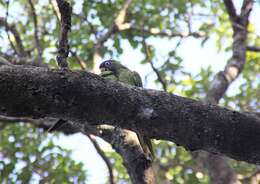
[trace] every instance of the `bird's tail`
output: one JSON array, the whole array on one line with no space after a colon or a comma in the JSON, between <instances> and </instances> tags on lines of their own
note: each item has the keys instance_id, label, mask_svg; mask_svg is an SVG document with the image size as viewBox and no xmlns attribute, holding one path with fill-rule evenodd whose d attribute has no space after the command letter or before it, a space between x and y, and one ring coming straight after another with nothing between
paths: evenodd
<instances>
[{"instance_id":1,"label":"bird's tail","mask_svg":"<svg viewBox=\"0 0 260 184\"><path fill-rule=\"evenodd\" d=\"M53 132L53 131L58 129L66 123L66 121L62 119L59 119L56 123L47 130L47 132Z\"/></svg>"},{"instance_id":2,"label":"bird's tail","mask_svg":"<svg viewBox=\"0 0 260 184\"><path fill-rule=\"evenodd\" d=\"M143 150L143 151L147 157L148 159L152 161L154 158L154 153L151 140L147 137L143 136L138 133L137 134L138 138L141 146Z\"/></svg>"}]
</instances>

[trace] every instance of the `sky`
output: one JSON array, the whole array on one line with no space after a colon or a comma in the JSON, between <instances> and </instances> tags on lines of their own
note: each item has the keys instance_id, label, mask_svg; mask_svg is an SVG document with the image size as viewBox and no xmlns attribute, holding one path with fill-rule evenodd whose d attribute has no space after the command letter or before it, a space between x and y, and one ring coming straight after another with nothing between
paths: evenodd
<instances>
[{"instance_id":1,"label":"sky","mask_svg":"<svg viewBox=\"0 0 260 184\"><path fill-rule=\"evenodd\" d=\"M92 184L102 184L106 182L108 174L106 166L100 156L96 153L95 149L87 137L82 135L80 133L68 136L61 135L59 139L55 137L55 142L59 145L65 148L72 150L72 158L76 160L84 163L84 167L87 171L88 179L87 183ZM180 48L178 53L183 59L183 65L185 69L189 71L193 74L197 74L202 67L205 68L210 65L215 73L223 69L227 61L231 57L230 53L220 52L217 51L214 37L210 38L203 48L200 47L200 43L197 39L191 38L185 40L182 44ZM141 65L140 62L144 57L138 49L133 49L126 40L122 43L123 53L120 57L119 60L129 68L138 72L141 76L143 80L147 74L151 72L151 69L149 65ZM151 39L150 42L154 45L156 45L156 50L161 53L161 58L168 53L166 48L170 49L174 45L172 40L166 39L160 39L159 45L157 39ZM251 20L253 23L257 23L260 16L260 6L255 6L253 12L251 16ZM149 79L149 81L145 84L145 88L159 89L159 86L152 82L156 78L153 74ZM228 88L228 93L234 92L239 86L239 80L237 80ZM111 146L103 141L99 139L99 143L104 150L112 150ZM257 32L260 36L260 24L255 24ZM49 135L51 138L52 136L50 133ZM0 17L2 14L0 11Z\"/></svg>"}]
</instances>

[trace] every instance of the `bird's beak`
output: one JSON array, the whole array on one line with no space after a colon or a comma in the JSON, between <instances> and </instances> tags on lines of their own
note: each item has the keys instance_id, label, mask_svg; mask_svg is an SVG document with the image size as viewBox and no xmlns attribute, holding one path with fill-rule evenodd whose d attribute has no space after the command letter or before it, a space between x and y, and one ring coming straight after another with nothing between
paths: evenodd
<instances>
[{"instance_id":1,"label":"bird's beak","mask_svg":"<svg viewBox=\"0 0 260 184\"><path fill-rule=\"evenodd\" d=\"M102 72L106 71L106 68L101 67L100 70Z\"/></svg>"}]
</instances>

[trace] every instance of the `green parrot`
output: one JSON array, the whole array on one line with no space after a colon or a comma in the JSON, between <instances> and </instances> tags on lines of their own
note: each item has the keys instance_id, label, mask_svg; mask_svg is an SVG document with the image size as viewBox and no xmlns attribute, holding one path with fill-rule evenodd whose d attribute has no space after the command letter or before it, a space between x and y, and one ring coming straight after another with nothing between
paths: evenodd
<instances>
[{"instance_id":1,"label":"green parrot","mask_svg":"<svg viewBox=\"0 0 260 184\"><path fill-rule=\"evenodd\" d=\"M101 63L99 67L101 71L101 72L100 76L106 79L108 79L121 82L126 84L139 87L143 87L141 78L139 74L137 72L129 70L128 68L116 61L112 60L106 60ZM152 160L154 156L152 145L150 139L141 135L137 133L137 136L139 140L140 146L142 147L143 151L148 158Z\"/></svg>"}]
</instances>

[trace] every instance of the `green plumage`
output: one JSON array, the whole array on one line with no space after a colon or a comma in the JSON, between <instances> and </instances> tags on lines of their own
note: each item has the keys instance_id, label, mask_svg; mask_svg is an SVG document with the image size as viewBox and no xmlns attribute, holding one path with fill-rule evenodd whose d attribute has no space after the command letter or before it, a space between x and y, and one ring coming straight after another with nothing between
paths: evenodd
<instances>
[{"instance_id":1,"label":"green plumage","mask_svg":"<svg viewBox=\"0 0 260 184\"><path fill-rule=\"evenodd\" d=\"M102 71L100 75L104 78L114 80L119 81L126 84L135 86L142 87L142 81L140 76L137 72L129 70L129 69L119 63L112 63L114 64L116 68L116 72L115 73L111 71Z\"/></svg>"},{"instance_id":2,"label":"green plumage","mask_svg":"<svg viewBox=\"0 0 260 184\"><path fill-rule=\"evenodd\" d=\"M139 74L137 72L129 70L128 68L118 62L117 62L113 60L107 60L109 61L104 61L100 66L101 72L100 76L101 76L104 78L112 80L119 81L126 84L134 86L143 87L141 78ZM149 158L153 159L153 155L154 156L152 147L151 140L148 138L141 135L137 133L138 138L141 146L145 154L148 155ZM108 62L110 63L105 63Z\"/></svg>"}]
</instances>

